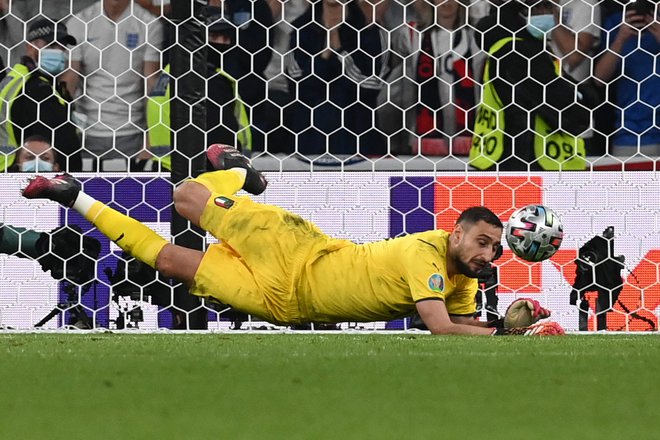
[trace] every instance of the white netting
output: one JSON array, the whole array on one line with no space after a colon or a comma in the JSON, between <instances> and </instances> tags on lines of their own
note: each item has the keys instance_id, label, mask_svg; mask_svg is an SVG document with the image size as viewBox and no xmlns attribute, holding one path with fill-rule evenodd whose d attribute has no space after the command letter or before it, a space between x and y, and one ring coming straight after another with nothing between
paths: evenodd
<instances>
[{"instance_id":1,"label":"white netting","mask_svg":"<svg viewBox=\"0 0 660 440\"><path fill-rule=\"evenodd\" d=\"M255 199L285 207L313 221L327 234L363 243L434 228L451 229L461 209L483 203L504 220L517 208L534 202L548 205L563 219L565 238L560 251L549 261L529 264L513 257L508 248L497 262L497 294L480 297L483 319L503 311L514 298L529 296L540 300L567 329L655 330L660 312L658 183L655 164L660 153L659 78L660 26L656 1L574 0L471 0L348 0L259 0L187 1L0 1L0 55L7 67L0 88L0 159L7 172L0 176L1 237L0 242L0 327L29 328L40 322L48 329L64 326L219 329L270 326L215 304L182 297L177 283L117 271L122 251L79 216L52 203L27 201L18 196L27 176L20 172L71 171L84 182L85 191L170 238L173 183L202 169L204 145L219 142L238 145L270 179L269 191ZM371 324L343 323L340 328L408 329L409 319ZM79 251L53 258L55 240L46 239L61 226L60 236ZM77 238L75 228L101 245L90 261L80 257L81 245L94 246ZM606 250L612 241L597 239L613 225L615 250ZM78 285L60 280L78 276ZM81 270L92 260L96 263L90 271Z\"/></svg>"}]
</instances>

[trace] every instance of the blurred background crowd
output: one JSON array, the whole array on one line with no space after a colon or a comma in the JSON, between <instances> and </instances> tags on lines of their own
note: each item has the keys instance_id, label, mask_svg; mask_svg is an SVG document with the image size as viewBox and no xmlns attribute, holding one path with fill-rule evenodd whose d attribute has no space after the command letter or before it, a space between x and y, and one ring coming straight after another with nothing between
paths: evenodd
<instances>
[{"instance_id":1,"label":"blurred background crowd","mask_svg":"<svg viewBox=\"0 0 660 440\"><path fill-rule=\"evenodd\" d=\"M403 155L463 157L473 169L530 170L585 169L584 156L660 156L660 14L656 0L588 0L212 0L205 6L207 67L193 66L206 79L207 141L238 145L244 152L312 156L327 154L373 158ZM176 36L169 0L0 0L0 56L2 60L0 90L0 164L8 171L104 170L106 161L122 159L127 169L140 170L157 165L167 169L172 148L168 109L173 87L169 72L169 55Z\"/></svg>"}]
</instances>

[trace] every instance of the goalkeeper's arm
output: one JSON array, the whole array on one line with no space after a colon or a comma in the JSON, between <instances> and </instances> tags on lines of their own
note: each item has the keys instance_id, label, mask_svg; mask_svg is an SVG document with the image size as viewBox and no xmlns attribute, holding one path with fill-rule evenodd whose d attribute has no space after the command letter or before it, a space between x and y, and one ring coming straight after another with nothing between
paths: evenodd
<instances>
[{"instance_id":1,"label":"goalkeeper's arm","mask_svg":"<svg viewBox=\"0 0 660 440\"><path fill-rule=\"evenodd\" d=\"M496 327L487 327L488 323L480 322L470 318L462 317L450 317L443 301L438 299L430 299L417 302L416 305L420 317L432 334L482 335L555 335L564 334L564 331L559 324L552 322L542 323L526 327L509 329Z\"/></svg>"},{"instance_id":2,"label":"goalkeeper's arm","mask_svg":"<svg viewBox=\"0 0 660 440\"><path fill-rule=\"evenodd\" d=\"M459 319L455 322L450 318L444 301L438 299L428 299L416 302L416 307L421 319L432 334L446 334L469 335L491 335L494 329L466 322L465 320Z\"/></svg>"}]
</instances>

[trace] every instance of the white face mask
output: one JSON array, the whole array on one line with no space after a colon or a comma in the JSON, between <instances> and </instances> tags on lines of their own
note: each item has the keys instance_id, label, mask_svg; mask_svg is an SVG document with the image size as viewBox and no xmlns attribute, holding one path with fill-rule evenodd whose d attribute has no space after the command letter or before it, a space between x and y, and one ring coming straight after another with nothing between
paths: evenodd
<instances>
[{"instance_id":1,"label":"white face mask","mask_svg":"<svg viewBox=\"0 0 660 440\"><path fill-rule=\"evenodd\" d=\"M23 162L20 167L22 172L52 172L54 167L53 163L46 161L40 158L36 158L31 160Z\"/></svg>"}]
</instances>

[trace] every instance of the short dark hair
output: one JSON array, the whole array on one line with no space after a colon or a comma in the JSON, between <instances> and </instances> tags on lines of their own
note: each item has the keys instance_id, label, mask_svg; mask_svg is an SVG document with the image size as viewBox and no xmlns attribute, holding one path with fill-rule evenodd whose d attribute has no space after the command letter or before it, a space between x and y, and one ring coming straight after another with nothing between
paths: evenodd
<instances>
[{"instance_id":1,"label":"short dark hair","mask_svg":"<svg viewBox=\"0 0 660 440\"><path fill-rule=\"evenodd\" d=\"M24 145L29 142L38 142L48 144L53 154L54 163L59 165L61 170L66 166L66 162L62 163L63 162L60 154L57 149L53 147L49 139L43 135L37 134L33 134L24 139L23 144L16 150L16 154L15 159L11 166L6 171L12 172L16 172L20 171L18 161L20 153L27 150Z\"/></svg>"},{"instance_id":2,"label":"short dark hair","mask_svg":"<svg viewBox=\"0 0 660 440\"><path fill-rule=\"evenodd\" d=\"M55 163L60 163L60 166L63 166L60 162L60 154L58 150L54 148L49 138L39 134L33 134L24 139L23 145L29 142L39 142L48 144L51 148L54 157Z\"/></svg>"},{"instance_id":3,"label":"short dark hair","mask_svg":"<svg viewBox=\"0 0 660 440\"><path fill-rule=\"evenodd\" d=\"M24 139L23 143L32 142L39 142L46 143L50 145L51 145L50 139L40 134L33 134Z\"/></svg>"},{"instance_id":4,"label":"short dark hair","mask_svg":"<svg viewBox=\"0 0 660 440\"><path fill-rule=\"evenodd\" d=\"M479 221L483 221L498 228L503 229L503 225L498 216L494 214L491 210L483 206L475 206L466 209L461 213L456 222L456 224L460 224L464 223L475 224Z\"/></svg>"}]
</instances>

